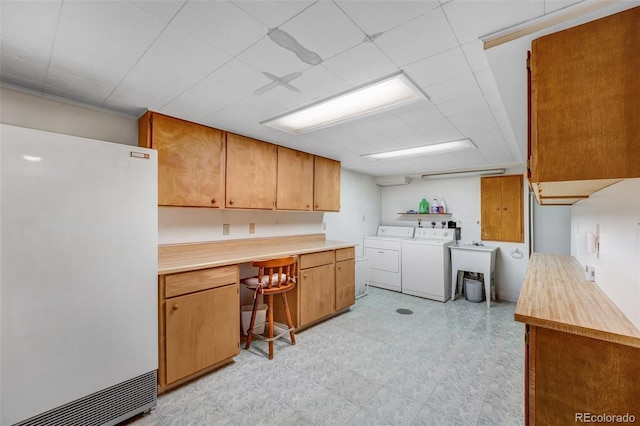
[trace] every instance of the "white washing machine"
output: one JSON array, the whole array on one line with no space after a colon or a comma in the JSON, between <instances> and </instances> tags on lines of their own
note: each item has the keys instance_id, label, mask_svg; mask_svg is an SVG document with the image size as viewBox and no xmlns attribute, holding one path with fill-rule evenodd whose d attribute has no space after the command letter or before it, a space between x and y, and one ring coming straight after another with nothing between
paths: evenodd
<instances>
[{"instance_id":1,"label":"white washing machine","mask_svg":"<svg viewBox=\"0 0 640 426\"><path fill-rule=\"evenodd\" d=\"M415 228L414 238L406 239L401 242L402 248L402 292L407 294L444 302L451 298L451 266L449 246L455 244L455 229L441 228Z\"/></svg>"},{"instance_id":2,"label":"white washing machine","mask_svg":"<svg viewBox=\"0 0 640 426\"><path fill-rule=\"evenodd\" d=\"M373 236L365 236L363 240L364 256L368 258L369 285L399 292L402 291L402 241L413 237L414 231L414 227L386 226L381 225L378 229L377 234Z\"/></svg>"}]
</instances>

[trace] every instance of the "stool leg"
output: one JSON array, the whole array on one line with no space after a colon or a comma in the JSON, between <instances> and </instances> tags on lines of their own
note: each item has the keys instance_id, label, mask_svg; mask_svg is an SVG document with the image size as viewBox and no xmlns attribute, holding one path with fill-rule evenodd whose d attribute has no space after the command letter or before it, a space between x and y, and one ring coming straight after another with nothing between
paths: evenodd
<instances>
[{"instance_id":1,"label":"stool leg","mask_svg":"<svg viewBox=\"0 0 640 426\"><path fill-rule=\"evenodd\" d=\"M273 295L268 295L268 327L269 347L269 360L273 359L274 351L274 344L273 340L274 334L273 309Z\"/></svg>"},{"instance_id":2,"label":"stool leg","mask_svg":"<svg viewBox=\"0 0 640 426\"><path fill-rule=\"evenodd\" d=\"M281 293L282 296L284 309L288 326L291 330L290 332L291 344L294 345L296 344L294 331L293 330L293 325L291 316L290 312L286 295L286 293Z\"/></svg>"},{"instance_id":3,"label":"stool leg","mask_svg":"<svg viewBox=\"0 0 640 426\"><path fill-rule=\"evenodd\" d=\"M251 318L249 327L247 331L247 337L245 347L245 349L249 349L250 347L252 337L252 333L254 328L256 318L257 310L259 299L257 296L254 301L254 303Z\"/></svg>"}]
</instances>

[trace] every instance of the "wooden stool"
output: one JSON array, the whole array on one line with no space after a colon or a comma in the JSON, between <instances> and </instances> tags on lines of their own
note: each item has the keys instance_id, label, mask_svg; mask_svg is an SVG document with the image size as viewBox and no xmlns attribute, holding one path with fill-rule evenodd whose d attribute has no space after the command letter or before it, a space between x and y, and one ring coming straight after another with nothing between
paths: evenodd
<instances>
[{"instance_id":1,"label":"wooden stool","mask_svg":"<svg viewBox=\"0 0 640 426\"><path fill-rule=\"evenodd\" d=\"M294 329L288 304L287 302L286 293L295 287L297 272L297 257L286 257L261 261L255 261L251 264L259 269L258 276L242 280L242 283L248 287L254 289L254 303L249 327L247 331L247 336L245 348L250 348L252 338L255 337L269 342L269 359L273 359L274 347L273 341L289 333L291 344L296 345ZM274 294L281 294L284 310L286 317L288 328L274 337L273 300ZM268 306L267 311L267 325L268 337L264 337L253 333L259 301L258 295L263 295Z\"/></svg>"}]
</instances>

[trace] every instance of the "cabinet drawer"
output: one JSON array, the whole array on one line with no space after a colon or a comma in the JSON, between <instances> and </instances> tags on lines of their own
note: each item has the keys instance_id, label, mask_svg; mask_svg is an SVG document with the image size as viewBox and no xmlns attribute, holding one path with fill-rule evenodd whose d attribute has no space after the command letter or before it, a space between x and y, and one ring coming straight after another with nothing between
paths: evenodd
<instances>
[{"instance_id":1,"label":"cabinet drawer","mask_svg":"<svg viewBox=\"0 0 640 426\"><path fill-rule=\"evenodd\" d=\"M350 248L337 249L335 252L335 258L336 262L337 262L349 259L354 259L355 257L355 247L348 247Z\"/></svg>"},{"instance_id":2,"label":"cabinet drawer","mask_svg":"<svg viewBox=\"0 0 640 426\"><path fill-rule=\"evenodd\" d=\"M331 251L327 251L308 254L300 255L299 269L305 269L314 267L333 263L335 259L335 253L332 249Z\"/></svg>"},{"instance_id":3,"label":"cabinet drawer","mask_svg":"<svg viewBox=\"0 0 640 426\"><path fill-rule=\"evenodd\" d=\"M229 266L193 271L175 274L167 275L165 279L166 286L165 291L165 298L168 298L231 284L236 283L238 278L238 273L237 264Z\"/></svg>"}]
</instances>

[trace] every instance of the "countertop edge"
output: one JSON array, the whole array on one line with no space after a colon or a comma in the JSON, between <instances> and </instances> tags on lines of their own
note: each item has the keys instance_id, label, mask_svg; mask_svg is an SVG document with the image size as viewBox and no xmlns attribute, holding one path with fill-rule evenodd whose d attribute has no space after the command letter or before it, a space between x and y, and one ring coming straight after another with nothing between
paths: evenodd
<instances>
[{"instance_id":1,"label":"countertop edge","mask_svg":"<svg viewBox=\"0 0 640 426\"><path fill-rule=\"evenodd\" d=\"M246 255L231 254L227 255L221 255L217 253L211 253L211 256L218 258L205 261L194 261L193 263L188 261L180 262L180 265L175 264L162 267L159 261L158 275L164 275L230 265L246 263L256 260L277 257L306 254L317 252L346 248L355 247L357 243L328 240L320 242L307 243L276 246L272 249L263 249L252 251L248 250Z\"/></svg>"}]
</instances>

